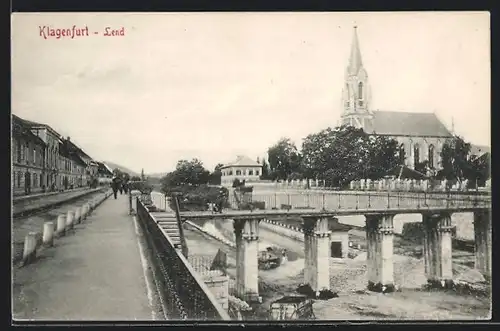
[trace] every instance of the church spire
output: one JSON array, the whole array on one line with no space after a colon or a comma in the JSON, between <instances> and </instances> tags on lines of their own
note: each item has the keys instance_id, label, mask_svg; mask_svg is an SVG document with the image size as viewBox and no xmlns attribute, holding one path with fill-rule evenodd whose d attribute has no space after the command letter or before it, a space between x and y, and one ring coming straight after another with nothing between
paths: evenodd
<instances>
[{"instance_id":1,"label":"church spire","mask_svg":"<svg viewBox=\"0 0 500 331\"><path fill-rule=\"evenodd\" d=\"M351 51L349 60L348 71L349 75L357 75L360 69L363 66L362 61L360 49L358 39L357 32L357 28L356 24L353 28L353 38L351 47Z\"/></svg>"}]
</instances>

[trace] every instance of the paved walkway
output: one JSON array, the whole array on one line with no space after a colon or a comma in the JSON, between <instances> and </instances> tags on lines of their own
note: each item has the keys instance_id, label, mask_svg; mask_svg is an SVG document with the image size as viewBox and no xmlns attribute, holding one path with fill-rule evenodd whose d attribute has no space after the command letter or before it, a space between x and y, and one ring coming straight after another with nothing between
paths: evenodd
<instances>
[{"instance_id":1,"label":"paved walkway","mask_svg":"<svg viewBox=\"0 0 500 331\"><path fill-rule=\"evenodd\" d=\"M73 233L57 240L55 247L43 251L38 261L23 268L16 268L13 272L13 319L58 320L152 320L162 316L158 311L154 296L154 287L147 269L147 259L143 253L142 240L133 218L128 215L128 200L126 195L118 195L118 199L109 198L102 204L81 224L77 225Z\"/></svg>"}]
</instances>

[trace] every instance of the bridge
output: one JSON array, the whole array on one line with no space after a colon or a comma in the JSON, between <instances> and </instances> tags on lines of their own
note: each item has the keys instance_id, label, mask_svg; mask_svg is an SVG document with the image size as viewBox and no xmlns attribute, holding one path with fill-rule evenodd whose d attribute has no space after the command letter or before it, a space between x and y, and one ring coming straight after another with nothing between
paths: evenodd
<instances>
[{"instance_id":1,"label":"bridge","mask_svg":"<svg viewBox=\"0 0 500 331\"><path fill-rule=\"evenodd\" d=\"M189 205L182 206L174 212L169 208L170 202L159 194L143 195L133 194L105 201L110 194L99 192L94 196L84 196L74 204L58 211L64 215L46 214L57 222L57 228L67 226L67 236L56 236L57 246L71 245L73 249L46 250L55 257L17 271L18 282L26 281L27 285L47 281L47 273L52 274L50 286L37 285L38 306L23 308L27 313L26 317L41 316L49 317L54 312L66 318L82 319L82 314L109 317L103 307L108 307L119 317L147 318L147 299L138 280L143 271L139 252L134 249L136 239L132 224L136 221L151 257L151 270L162 311L167 319L214 320L228 320L233 318L227 299L215 292L213 279L219 277L216 271L210 271L210 277L201 274L188 260L189 251L183 236L183 221L219 219L223 222L231 222L235 236L236 262L236 296L249 303L259 302L257 257L258 251L259 223L270 218L283 217L283 221L301 218L304 240L304 282L317 292L331 289L329 264L332 233L328 225L339 215L365 215L368 249L367 266L368 288L374 291L390 291L394 289L393 263L393 219L396 214L422 213L426 236L425 249L426 276L432 283L446 285L452 282L450 216L456 212L472 212L474 217L476 267L488 276L491 269L491 197L472 194L458 195L443 193L379 192L305 192L241 195L234 191L222 213L183 210ZM32 205L42 209L64 202L62 198L47 197ZM82 291L97 284L109 284L98 291ZM126 308L117 309L116 300L130 300ZM119 277L112 271L120 269L126 264L128 271ZM66 201L84 193L75 192L65 197ZM79 298L68 305L66 298ZM61 299L44 300L48 296ZM79 277L66 277L77 273ZM135 221L129 220L135 214ZM39 216L42 223L46 220ZM94 270L106 270L99 273Z\"/></svg>"},{"instance_id":2,"label":"bridge","mask_svg":"<svg viewBox=\"0 0 500 331\"><path fill-rule=\"evenodd\" d=\"M155 211L148 213L148 217L156 223L166 237L168 225L177 217L180 224L187 220L204 220L215 219L232 221L235 235L237 263L236 290L239 298L248 302L256 302L260 301L258 289L258 254L259 222L268 218L283 217L283 223L289 216L301 217L304 237L305 264L304 269L304 284L308 284L315 292L330 290L329 252L331 232L328 223L337 216L354 215L364 215L366 219L368 289L374 291L389 292L395 290L393 264L393 238L394 234L393 219L396 214L422 213L425 236L424 253L426 276L430 283L437 286L449 286L453 283L452 264L451 214L459 212L473 212L474 218L476 268L489 277L491 270L491 225L490 221L491 197L486 195L472 194L397 192L332 192L322 193L305 191L300 193L290 193L282 192L263 194L239 195L235 192L230 196L228 206L219 213L211 211L194 211L182 210L176 215L172 213ZM168 209L166 200L162 201L156 197L154 204ZM183 245L179 240L175 246L179 249ZM143 204L138 201L138 209Z\"/></svg>"}]
</instances>

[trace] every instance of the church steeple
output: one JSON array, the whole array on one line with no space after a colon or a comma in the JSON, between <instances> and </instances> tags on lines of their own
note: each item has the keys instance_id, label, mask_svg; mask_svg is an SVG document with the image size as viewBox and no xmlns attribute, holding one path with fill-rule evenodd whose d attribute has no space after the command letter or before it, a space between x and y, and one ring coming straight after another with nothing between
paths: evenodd
<instances>
[{"instance_id":1,"label":"church steeple","mask_svg":"<svg viewBox=\"0 0 500 331\"><path fill-rule=\"evenodd\" d=\"M354 26L350 55L345 75L345 81L342 96L342 102L343 112L341 120L341 124L354 126L360 128L365 128L365 131L369 131L370 121L373 117L369 109L370 101L370 88L368 82L368 76L366 71L363 66L357 31L357 26Z\"/></svg>"},{"instance_id":2,"label":"church steeple","mask_svg":"<svg viewBox=\"0 0 500 331\"><path fill-rule=\"evenodd\" d=\"M357 75L360 69L363 67L361 54L359 44L357 33L357 26L354 26L353 40L352 40L350 57L349 60L349 64L347 70L347 71L349 75Z\"/></svg>"}]
</instances>

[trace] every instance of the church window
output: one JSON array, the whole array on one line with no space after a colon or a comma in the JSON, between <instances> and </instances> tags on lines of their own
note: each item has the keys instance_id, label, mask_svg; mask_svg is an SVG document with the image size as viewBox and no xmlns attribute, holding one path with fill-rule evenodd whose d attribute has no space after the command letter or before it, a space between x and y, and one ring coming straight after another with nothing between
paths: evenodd
<instances>
[{"instance_id":1,"label":"church window","mask_svg":"<svg viewBox=\"0 0 500 331\"><path fill-rule=\"evenodd\" d=\"M414 165L417 165L420 161L419 149L419 145L417 144L416 144L414 146Z\"/></svg>"},{"instance_id":2,"label":"church window","mask_svg":"<svg viewBox=\"0 0 500 331\"><path fill-rule=\"evenodd\" d=\"M428 155L429 167L432 168L434 168L434 147L432 144L429 146Z\"/></svg>"},{"instance_id":3,"label":"church window","mask_svg":"<svg viewBox=\"0 0 500 331\"><path fill-rule=\"evenodd\" d=\"M404 165L405 159L405 153L404 144L401 144L399 147L399 160L401 165Z\"/></svg>"},{"instance_id":4,"label":"church window","mask_svg":"<svg viewBox=\"0 0 500 331\"><path fill-rule=\"evenodd\" d=\"M232 176L233 175L233 171L231 169L229 172L229 176Z\"/></svg>"},{"instance_id":5,"label":"church window","mask_svg":"<svg viewBox=\"0 0 500 331\"><path fill-rule=\"evenodd\" d=\"M252 176L253 174L253 170L248 170L248 175Z\"/></svg>"},{"instance_id":6,"label":"church window","mask_svg":"<svg viewBox=\"0 0 500 331\"><path fill-rule=\"evenodd\" d=\"M236 175L241 175L241 170L236 170Z\"/></svg>"},{"instance_id":7,"label":"church window","mask_svg":"<svg viewBox=\"0 0 500 331\"><path fill-rule=\"evenodd\" d=\"M358 85L358 96L361 100L363 97L363 84L361 81Z\"/></svg>"}]
</instances>

